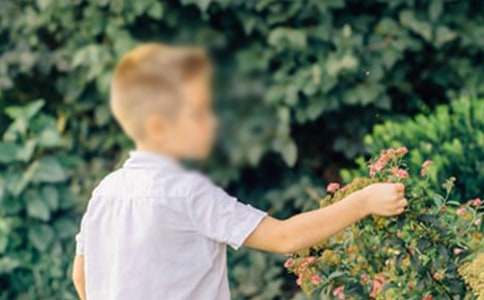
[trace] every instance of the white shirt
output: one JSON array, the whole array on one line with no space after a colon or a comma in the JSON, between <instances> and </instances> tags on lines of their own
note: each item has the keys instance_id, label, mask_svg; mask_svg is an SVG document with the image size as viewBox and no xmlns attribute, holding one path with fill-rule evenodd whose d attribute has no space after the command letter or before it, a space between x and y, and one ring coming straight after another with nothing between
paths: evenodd
<instances>
[{"instance_id":1,"label":"white shirt","mask_svg":"<svg viewBox=\"0 0 484 300\"><path fill-rule=\"evenodd\" d=\"M76 255L84 255L87 300L229 300L230 296L227 272L226 244L237 250L267 213L248 204L244 204L228 194L200 172L187 169L171 157L144 150L131 150L128 158L121 167L107 175L95 188L82 219L80 229L76 236Z\"/></svg>"}]
</instances>

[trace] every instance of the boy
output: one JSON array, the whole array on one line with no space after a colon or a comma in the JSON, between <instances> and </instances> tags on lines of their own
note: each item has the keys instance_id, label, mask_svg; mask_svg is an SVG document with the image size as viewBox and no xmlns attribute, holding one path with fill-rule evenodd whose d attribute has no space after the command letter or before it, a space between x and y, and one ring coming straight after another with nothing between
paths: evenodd
<instances>
[{"instance_id":1,"label":"boy","mask_svg":"<svg viewBox=\"0 0 484 300\"><path fill-rule=\"evenodd\" d=\"M130 151L128 158L121 167L107 175L94 189L76 238L76 256L74 260L73 279L81 300L230 300L226 264L226 244L236 250L242 246L274 253L286 254L316 244L370 214L389 216L402 213L407 203L404 197L404 188L402 184L380 183L369 186L328 207L298 214L283 220L273 218L263 211L232 197L201 173L181 166L180 160L189 159L201 160L209 155L215 137L217 122L211 108L211 64L203 49L187 47L173 47L156 43L147 43L134 49L123 57L116 67L112 80L110 106L115 118L125 132L135 143L136 149Z\"/></svg>"}]
</instances>

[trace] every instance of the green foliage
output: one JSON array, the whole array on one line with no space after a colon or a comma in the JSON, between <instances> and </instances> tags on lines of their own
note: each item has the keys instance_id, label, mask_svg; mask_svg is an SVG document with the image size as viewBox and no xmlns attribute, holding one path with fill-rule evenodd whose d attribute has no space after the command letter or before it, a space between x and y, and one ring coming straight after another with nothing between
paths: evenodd
<instances>
[{"instance_id":1,"label":"green foliage","mask_svg":"<svg viewBox=\"0 0 484 300\"><path fill-rule=\"evenodd\" d=\"M0 299L76 299L70 291L70 279L69 267L73 253L73 239L78 227L78 214L74 209L77 199L73 193L75 189L72 178L74 168L82 161L69 153L71 149L59 129L55 118L40 111L45 104L44 100L37 100L23 106L8 106L5 111L12 121L4 133L0 143L0 257Z\"/></svg>"},{"instance_id":2,"label":"green foliage","mask_svg":"<svg viewBox=\"0 0 484 300\"><path fill-rule=\"evenodd\" d=\"M435 0L425 5L407 1L367 1L363 3L339 0L335 1L284 2L276 1L214 1L170 3L148 0L133 3L122 1L92 1L66 2L48 1L6 2L2 4L0 30L3 58L0 64L0 86L10 97L17 89L55 101L56 105L65 106L81 102L80 107L68 108L74 115L84 117L88 112L95 115L95 124L102 130L110 130L114 123L107 113L105 105L111 71L118 58L140 41L160 39L175 42L203 42L219 55L221 78L237 78L235 82L224 82L228 87L220 97L232 105L242 105L245 112L238 115L234 134L227 134L226 158L235 166L256 165L266 152L275 151L291 166L298 161L304 162L307 147L295 144L292 125L316 123L325 128L337 121L341 132L333 142L333 149L351 157L362 150L358 139L376 121L371 119L376 113L385 115L391 112L410 113L464 92L483 94L482 82L484 73L477 63L482 53L483 16L476 1L450 2ZM347 107L362 110L356 122L354 114L341 114ZM32 91L31 85L42 87L37 91ZM35 74L34 83L26 79ZM246 144L248 136L253 143ZM321 135L332 131L322 130Z\"/></svg>"},{"instance_id":3,"label":"green foliage","mask_svg":"<svg viewBox=\"0 0 484 300\"><path fill-rule=\"evenodd\" d=\"M463 201L482 195L482 189L484 182L484 99L473 99L463 98L448 105L439 106L432 115L419 115L412 119L401 122L397 121L388 121L380 125L375 126L371 134L366 136L364 140L370 153L375 156L382 149L390 147L406 146L410 148L408 164L414 168L422 164L426 158L431 157L434 167L430 171L429 180L434 188L438 188L443 180L451 176L456 176L456 191L459 199ZM365 158L361 157L357 160L359 169L353 170L346 170L342 172L343 177L347 182L352 177L367 173L368 167Z\"/></svg>"},{"instance_id":4,"label":"green foliage","mask_svg":"<svg viewBox=\"0 0 484 300\"><path fill-rule=\"evenodd\" d=\"M386 217L374 216L367 218L313 247L299 251L285 263L290 272L297 274L297 282L307 294L311 295L316 293L341 299L425 299L470 299L474 293L478 296L482 290L474 292L466 286L458 268L477 258L478 253L484 253L484 202L478 198L461 205L452 194L454 178L450 178L439 188L433 187L428 178L431 166L409 169L403 156L408 152L405 147L383 151L377 160L373 161L370 176L356 178L347 185L321 200L321 207L340 201L352 193L376 182L401 182L405 184L405 196L409 203L404 213L395 217ZM466 267L464 273L473 287L481 287L484 283L477 270L473 271Z\"/></svg>"},{"instance_id":5,"label":"green foliage","mask_svg":"<svg viewBox=\"0 0 484 300\"><path fill-rule=\"evenodd\" d=\"M0 143L0 160L3 177L14 168L29 170L1 185L9 187L8 197L0 198L10 204L2 206L1 215L23 211L40 222L62 215L36 199L26 206L18 205L31 185L52 185L54 189L64 189L75 195L75 202L83 206L95 181L118 164L133 144L124 137L108 111L107 102L109 82L114 65L121 55L140 42L158 40L176 43L198 43L210 47L218 64L217 103L224 126L216 157L207 166L215 179L227 185L245 201L269 210L275 215L286 216L308 207L300 193L318 189L321 175L332 178L331 171L365 150L361 139L373 125L384 118L416 114L462 94L482 95L484 72L480 65L484 51L484 15L479 1L455 1L435 0L424 2L403 0L353 1L346 0L274 1L185 0L177 1L142 0L138 1L78 0L73 1L27 0L23 1L0 1L0 112L0 130L7 140ZM260 282L267 282L264 278L239 291L240 284L232 275L234 294L239 298L274 299L276 294L283 294L290 298L291 284L274 286L274 292L266 292ZM2 278L1 289L36 294L29 280L6 281ZM253 276L259 265L257 255L242 252L235 261ZM48 187L49 205L69 206ZM24 131L30 132L31 138L12 141L11 135L21 136ZM274 278L284 279L282 270L272 264ZM262 265L267 266L278 258L267 255ZM27 110L4 109L12 103ZM46 100L43 106L33 103L40 98ZM257 263L254 268L239 261ZM44 125L52 130L37 130ZM57 133L52 129L53 121L58 129ZM67 276L62 284L69 285ZM52 176L45 176L46 169Z\"/></svg>"}]
</instances>

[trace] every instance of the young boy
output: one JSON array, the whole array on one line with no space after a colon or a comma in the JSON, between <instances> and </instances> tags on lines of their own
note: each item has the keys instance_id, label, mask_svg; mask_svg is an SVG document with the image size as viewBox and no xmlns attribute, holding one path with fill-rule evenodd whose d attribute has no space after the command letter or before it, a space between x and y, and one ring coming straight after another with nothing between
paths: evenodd
<instances>
[{"instance_id":1,"label":"young boy","mask_svg":"<svg viewBox=\"0 0 484 300\"><path fill-rule=\"evenodd\" d=\"M186 159L202 160L209 155L218 125L211 106L211 64L203 49L148 43L134 49L123 57L116 68L112 80L110 106L115 118L125 132L135 143L136 147L121 167L107 175L94 189L76 238L76 256L74 260L73 281L81 299L98 300L230 300L226 261L226 244L236 250L242 246L274 253L285 254L316 244L370 214L389 216L402 213L407 203L404 197L404 188L402 184L380 183L369 186L328 207L298 214L283 220L272 217L265 212L231 196L198 171L186 169L180 161Z\"/></svg>"}]
</instances>

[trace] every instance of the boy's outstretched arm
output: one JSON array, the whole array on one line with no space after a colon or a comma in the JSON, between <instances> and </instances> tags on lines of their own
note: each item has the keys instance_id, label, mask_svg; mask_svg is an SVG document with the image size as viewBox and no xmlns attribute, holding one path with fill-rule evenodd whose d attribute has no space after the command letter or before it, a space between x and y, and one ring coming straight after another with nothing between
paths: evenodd
<instances>
[{"instance_id":1,"label":"boy's outstretched arm","mask_svg":"<svg viewBox=\"0 0 484 300\"><path fill-rule=\"evenodd\" d=\"M298 214L284 220L280 220L269 216L264 217L257 227L247 238L244 242L244 246L256 249L283 254L288 254L312 246L337 233L346 227L371 214L387 216L396 215L403 212L407 203L404 197L404 184L377 183L366 187L348 196L342 200L326 207Z\"/></svg>"},{"instance_id":2,"label":"boy's outstretched arm","mask_svg":"<svg viewBox=\"0 0 484 300\"><path fill-rule=\"evenodd\" d=\"M80 300L86 300L85 291L85 286L84 265L84 256L82 255L76 255L74 259L72 277L74 284L74 285L79 296Z\"/></svg>"}]
</instances>

